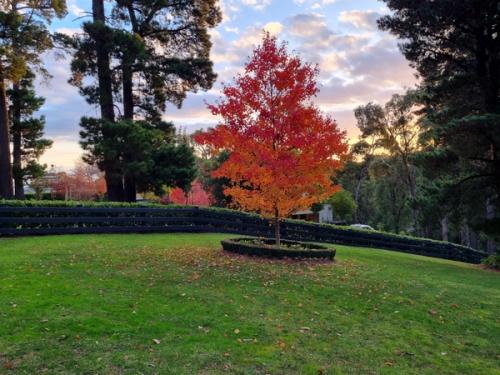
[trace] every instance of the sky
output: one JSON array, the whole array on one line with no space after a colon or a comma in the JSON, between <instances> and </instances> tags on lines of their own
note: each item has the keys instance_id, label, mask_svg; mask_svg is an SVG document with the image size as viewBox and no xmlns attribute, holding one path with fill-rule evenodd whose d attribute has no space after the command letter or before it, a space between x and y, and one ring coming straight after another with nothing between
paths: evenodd
<instances>
[{"instance_id":1,"label":"sky","mask_svg":"<svg viewBox=\"0 0 500 375\"><path fill-rule=\"evenodd\" d=\"M213 103L220 95L221 83L230 83L233 77L240 72L252 50L260 41L265 30L276 36L280 41L288 41L289 49L296 53L305 61L318 64L320 69L319 84L320 92L315 101L322 110L332 116L352 140L358 136L353 110L358 106L371 102L383 104L395 93L400 93L414 86L417 81L415 74L396 46L398 42L391 34L377 30L376 19L389 12L383 2L375 0L220 0L224 21L216 28L211 30L213 46L211 55L218 78L212 89L206 92L189 93L181 109L169 104L164 117L189 133L202 128L216 125L217 121L206 108L206 103ZM54 141L54 146L41 158L42 162L60 169L69 170L81 159L82 151L79 145L79 121L82 116L99 116L98 110L85 102L76 88L67 83L70 73L70 58L49 53L43 58L52 78L46 81L37 83L38 94L46 97L46 103L40 113L46 117L46 136ZM55 21L50 26L54 32L77 33L91 8L91 0L68 0L68 15L64 19Z\"/></svg>"}]
</instances>

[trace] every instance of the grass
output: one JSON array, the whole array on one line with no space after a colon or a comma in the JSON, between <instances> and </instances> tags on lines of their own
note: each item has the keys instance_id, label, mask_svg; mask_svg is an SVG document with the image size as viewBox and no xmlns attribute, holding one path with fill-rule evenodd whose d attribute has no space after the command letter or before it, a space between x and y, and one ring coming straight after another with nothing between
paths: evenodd
<instances>
[{"instance_id":1,"label":"grass","mask_svg":"<svg viewBox=\"0 0 500 375\"><path fill-rule=\"evenodd\" d=\"M386 251L337 246L337 263L294 263L282 261L265 261L221 254L219 241L227 235L158 234L154 235L87 235L0 239L0 374L343 374L500 374L500 273L483 270L471 265Z\"/></svg>"}]
</instances>

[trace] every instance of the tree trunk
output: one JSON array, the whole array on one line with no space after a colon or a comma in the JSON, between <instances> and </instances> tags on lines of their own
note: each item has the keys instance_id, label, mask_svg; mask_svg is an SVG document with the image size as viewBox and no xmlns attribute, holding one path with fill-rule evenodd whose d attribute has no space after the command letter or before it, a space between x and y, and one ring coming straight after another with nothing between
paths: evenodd
<instances>
[{"instance_id":1,"label":"tree trunk","mask_svg":"<svg viewBox=\"0 0 500 375\"><path fill-rule=\"evenodd\" d=\"M103 121L107 121L113 123L115 119L113 98L112 81L110 66L110 58L108 48L106 44L105 35L99 34L94 36L96 47L98 80L99 84L99 101L101 112L101 117ZM118 160L104 160L105 178L107 187L108 199L112 201L123 201L124 197L123 179ZM104 26L106 23L104 7L104 0L92 0L93 21ZM108 132L103 131L103 138L109 138Z\"/></svg>"},{"instance_id":2,"label":"tree trunk","mask_svg":"<svg viewBox=\"0 0 500 375\"><path fill-rule=\"evenodd\" d=\"M275 225L275 235L276 245L279 246L281 245L280 223L280 220L277 208L275 211L274 223Z\"/></svg>"},{"instance_id":3,"label":"tree trunk","mask_svg":"<svg viewBox=\"0 0 500 375\"><path fill-rule=\"evenodd\" d=\"M0 198L9 199L13 199L12 169L11 160L9 126L9 120L7 102L6 88L4 74L2 65L0 65Z\"/></svg>"},{"instance_id":4,"label":"tree trunk","mask_svg":"<svg viewBox=\"0 0 500 375\"><path fill-rule=\"evenodd\" d=\"M494 199L490 198L488 198L486 202L486 219L491 220L495 218L495 207L493 203ZM497 245L496 241L492 238L488 237L486 244L486 249L489 254L495 254L497 249Z\"/></svg>"},{"instance_id":5,"label":"tree trunk","mask_svg":"<svg viewBox=\"0 0 500 375\"><path fill-rule=\"evenodd\" d=\"M359 223L359 213L361 189L363 181L365 180L366 174L368 171L368 164L367 164L363 167L357 182L354 199L355 199L356 207L354 214L354 219L355 223Z\"/></svg>"},{"instance_id":6,"label":"tree trunk","mask_svg":"<svg viewBox=\"0 0 500 375\"><path fill-rule=\"evenodd\" d=\"M465 220L462 223L460 230L461 239L461 243L462 245L470 247L471 246L470 229L468 225Z\"/></svg>"},{"instance_id":7,"label":"tree trunk","mask_svg":"<svg viewBox=\"0 0 500 375\"><path fill-rule=\"evenodd\" d=\"M448 215L446 215L442 218L441 223L442 242L443 241L449 242L449 228Z\"/></svg>"},{"instance_id":8,"label":"tree trunk","mask_svg":"<svg viewBox=\"0 0 500 375\"><path fill-rule=\"evenodd\" d=\"M133 70L130 62L127 55L122 63L122 69L123 91L123 102L124 118L128 120L134 120L134 109L133 86Z\"/></svg>"},{"instance_id":9,"label":"tree trunk","mask_svg":"<svg viewBox=\"0 0 500 375\"><path fill-rule=\"evenodd\" d=\"M135 58L129 54L125 53L122 63L123 96L123 102L124 118L133 121L134 119L134 105L135 107L133 92L133 80L134 76L133 65ZM128 202L136 202L137 190L137 183L134 175L125 175L125 197ZM132 33L139 34L137 18L136 17L132 1L127 4L127 7L132 27Z\"/></svg>"},{"instance_id":10,"label":"tree trunk","mask_svg":"<svg viewBox=\"0 0 500 375\"><path fill-rule=\"evenodd\" d=\"M399 155L401 155L401 161L402 161L406 176L405 177L408 187L411 198L414 204L414 202L417 196L416 189L416 184L415 177L413 174L410 163L406 154L403 152ZM418 236L422 236L421 229L418 225L420 212L419 208L412 205L411 209L413 222L415 230L415 234Z\"/></svg>"},{"instance_id":11,"label":"tree trunk","mask_svg":"<svg viewBox=\"0 0 500 375\"><path fill-rule=\"evenodd\" d=\"M128 56L125 56L122 65L123 94L123 99L124 119L132 121L134 120L134 109L133 86L133 71ZM125 196L125 200L128 202L136 202L137 191L136 182L135 176L129 173L124 174Z\"/></svg>"},{"instance_id":12,"label":"tree trunk","mask_svg":"<svg viewBox=\"0 0 500 375\"><path fill-rule=\"evenodd\" d=\"M24 177L22 167L22 139L21 116L21 110L18 95L15 95L12 105L13 110L12 117L12 128L11 126L13 145L13 173L15 192L15 198L21 200L25 199L24 188ZM13 84L13 90L16 91L20 90L18 84Z\"/></svg>"},{"instance_id":13,"label":"tree trunk","mask_svg":"<svg viewBox=\"0 0 500 375\"><path fill-rule=\"evenodd\" d=\"M136 181L134 176L127 174L125 174L124 182L125 192L125 201L128 202L132 202L130 203L136 202L137 191L136 186Z\"/></svg>"}]
</instances>

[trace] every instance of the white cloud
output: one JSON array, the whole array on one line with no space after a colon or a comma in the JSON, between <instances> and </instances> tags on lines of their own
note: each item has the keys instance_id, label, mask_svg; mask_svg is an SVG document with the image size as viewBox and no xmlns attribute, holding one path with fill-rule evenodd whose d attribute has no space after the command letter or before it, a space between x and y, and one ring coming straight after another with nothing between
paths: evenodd
<instances>
[{"instance_id":1,"label":"white cloud","mask_svg":"<svg viewBox=\"0 0 500 375\"><path fill-rule=\"evenodd\" d=\"M314 10L319 9L325 6L331 5L339 1L337 0L322 0L318 1L310 0L294 0L294 3L300 6L302 6L306 4L310 6L310 8Z\"/></svg>"},{"instance_id":2,"label":"white cloud","mask_svg":"<svg viewBox=\"0 0 500 375\"><path fill-rule=\"evenodd\" d=\"M278 35L282 32L284 25L278 22L270 22L266 24L263 29L267 32L268 32L272 35Z\"/></svg>"},{"instance_id":3,"label":"white cloud","mask_svg":"<svg viewBox=\"0 0 500 375\"><path fill-rule=\"evenodd\" d=\"M79 7L76 1L77 0L70 0L67 5L68 11L74 16L78 17L82 17L89 14L85 10Z\"/></svg>"},{"instance_id":4,"label":"white cloud","mask_svg":"<svg viewBox=\"0 0 500 375\"><path fill-rule=\"evenodd\" d=\"M240 11L241 10L239 6L235 3L235 0L220 0L219 4L222 12L223 17L222 24L227 23L233 21L235 17Z\"/></svg>"},{"instance_id":5,"label":"white cloud","mask_svg":"<svg viewBox=\"0 0 500 375\"><path fill-rule=\"evenodd\" d=\"M239 34L239 28L237 27L232 27L226 26L225 25L224 30L229 33Z\"/></svg>"},{"instance_id":6,"label":"white cloud","mask_svg":"<svg viewBox=\"0 0 500 375\"><path fill-rule=\"evenodd\" d=\"M82 29L80 28L60 28L56 29L56 31L57 33L64 34L69 36L73 36L82 32Z\"/></svg>"},{"instance_id":7,"label":"white cloud","mask_svg":"<svg viewBox=\"0 0 500 375\"><path fill-rule=\"evenodd\" d=\"M354 10L350 11L342 11L339 16L339 20L343 23L350 24L356 28L360 29L377 30L377 21L381 16L381 14L377 12L369 10L367 11Z\"/></svg>"},{"instance_id":8,"label":"white cloud","mask_svg":"<svg viewBox=\"0 0 500 375\"><path fill-rule=\"evenodd\" d=\"M268 5L270 5L272 1L270 0L241 0L243 4L247 6L252 7L257 10L261 10L265 9Z\"/></svg>"}]
</instances>

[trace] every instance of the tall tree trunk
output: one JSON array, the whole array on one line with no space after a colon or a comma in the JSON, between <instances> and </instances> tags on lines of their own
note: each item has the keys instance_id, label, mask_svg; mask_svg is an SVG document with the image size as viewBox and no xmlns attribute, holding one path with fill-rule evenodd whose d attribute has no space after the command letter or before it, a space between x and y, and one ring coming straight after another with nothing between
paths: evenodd
<instances>
[{"instance_id":1,"label":"tall tree trunk","mask_svg":"<svg viewBox=\"0 0 500 375\"><path fill-rule=\"evenodd\" d=\"M442 218L441 223L442 242L443 241L449 242L449 224L448 215L446 215Z\"/></svg>"},{"instance_id":2,"label":"tall tree trunk","mask_svg":"<svg viewBox=\"0 0 500 375\"><path fill-rule=\"evenodd\" d=\"M360 173L360 175L357 182L354 199L355 199L356 206L354 214L354 219L355 223L359 223L359 211L360 203L359 205L361 192L362 185L366 177L366 175L368 171L368 164L366 164L362 169Z\"/></svg>"},{"instance_id":3,"label":"tall tree trunk","mask_svg":"<svg viewBox=\"0 0 500 375\"><path fill-rule=\"evenodd\" d=\"M488 198L486 202L486 218L487 220L491 220L495 218L495 207L493 203L494 199L490 198ZM495 254L497 250L497 245L496 241L492 238L488 237L486 244L486 249L489 254Z\"/></svg>"},{"instance_id":4,"label":"tall tree trunk","mask_svg":"<svg viewBox=\"0 0 500 375\"><path fill-rule=\"evenodd\" d=\"M416 236L422 236L422 231L419 225L419 221L420 211L418 207L414 205L415 200L417 196L416 189L416 182L415 177L412 172L410 163L406 154L402 153L401 158L405 171L406 176L405 176L407 183L411 199L413 200L411 207L412 217Z\"/></svg>"},{"instance_id":5,"label":"tall tree trunk","mask_svg":"<svg viewBox=\"0 0 500 375\"><path fill-rule=\"evenodd\" d=\"M101 112L101 117L103 121L107 121L113 123L115 119L113 98L112 81L110 66L110 58L105 36L101 32L94 36L96 45L97 65L99 88L99 101ZM124 197L123 178L119 165L119 161L115 160L104 160L105 178L107 187L108 199L112 201L123 201ZM105 26L106 22L103 0L92 0L93 22ZM103 131L103 138L110 138L108 132Z\"/></svg>"},{"instance_id":6,"label":"tall tree trunk","mask_svg":"<svg viewBox=\"0 0 500 375\"><path fill-rule=\"evenodd\" d=\"M125 197L125 201L128 202L132 202L130 203L136 202L137 191L136 184L136 180L134 176L127 173L125 173L124 179Z\"/></svg>"},{"instance_id":7,"label":"tall tree trunk","mask_svg":"<svg viewBox=\"0 0 500 375\"><path fill-rule=\"evenodd\" d=\"M471 242L470 229L466 221L464 220L461 225L460 232L461 239L461 243L462 245L470 247L471 246Z\"/></svg>"},{"instance_id":8,"label":"tall tree trunk","mask_svg":"<svg viewBox=\"0 0 500 375\"><path fill-rule=\"evenodd\" d=\"M9 123L6 89L3 67L0 63L0 198L9 199L13 198L12 170L11 159L10 146Z\"/></svg>"},{"instance_id":9,"label":"tall tree trunk","mask_svg":"<svg viewBox=\"0 0 500 375\"><path fill-rule=\"evenodd\" d=\"M15 94L12 106L13 111L12 116L12 128L11 126L13 145L13 166L12 164L15 192L15 198L21 200L25 199L24 188L24 177L22 167L22 139L21 116L21 109L19 101L19 96ZM19 91L19 85L14 83L13 88L14 91Z\"/></svg>"},{"instance_id":10,"label":"tall tree trunk","mask_svg":"<svg viewBox=\"0 0 500 375\"><path fill-rule=\"evenodd\" d=\"M123 95L123 99L124 119L134 121L134 109L133 86L133 71L129 59L126 55L122 64ZM137 190L135 177L130 173L126 173L124 177L125 195L125 200L128 202L136 202Z\"/></svg>"}]
</instances>

